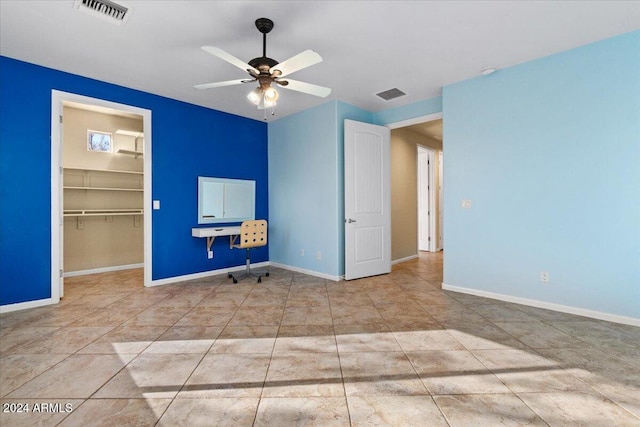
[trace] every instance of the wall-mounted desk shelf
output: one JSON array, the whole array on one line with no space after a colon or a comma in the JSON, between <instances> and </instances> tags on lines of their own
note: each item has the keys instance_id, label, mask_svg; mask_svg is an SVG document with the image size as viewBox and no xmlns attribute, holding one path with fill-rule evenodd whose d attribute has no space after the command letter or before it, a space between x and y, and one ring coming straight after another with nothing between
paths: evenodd
<instances>
[{"instance_id":1,"label":"wall-mounted desk shelf","mask_svg":"<svg viewBox=\"0 0 640 427\"><path fill-rule=\"evenodd\" d=\"M238 226L211 227L199 228L192 228L192 237L203 238L207 238L207 251L209 252L214 241L216 237L221 236L236 236L241 234L241 228L238 224ZM231 243L231 237L230 238Z\"/></svg>"}]
</instances>

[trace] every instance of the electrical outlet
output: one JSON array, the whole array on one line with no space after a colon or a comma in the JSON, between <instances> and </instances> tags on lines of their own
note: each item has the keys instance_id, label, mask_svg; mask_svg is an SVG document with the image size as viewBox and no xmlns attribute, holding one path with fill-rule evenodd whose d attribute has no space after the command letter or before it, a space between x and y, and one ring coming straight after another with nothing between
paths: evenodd
<instances>
[{"instance_id":1,"label":"electrical outlet","mask_svg":"<svg viewBox=\"0 0 640 427\"><path fill-rule=\"evenodd\" d=\"M541 271L543 272L540 272L540 281L543 283L549 283L549 273L545 271Z\"/></svg>"},{"instance_id":2,"label":"electrical outlet","mask_svg":"<svg viewBox=\"0 0 640 427\"><path fill-rule=\"evenodd\" d=\"M209 259L213 259L214 255L213 251L209 250L207 253L208 260Z\"/></svg>"},{"instance_id":3,"label":"electrical outlet","mask_svg":"<svg viewBox=\"0 0 640 427\"><path fill-rule=\"evenodd\" d=\"M317 261L321 261L322 257L321 256L321 251L317 251L316 255L316 259Z\"/></svg>"},{"instance_id":4,"label":"electrical outlet","mask_svg":"<svg viewBox=\"0 0 640 427\"><path fill-rule=\"evenodd\" d=\"M299 254L302 258L305 254L304 249L300 249Z\"/></svg>"}]
</instances>

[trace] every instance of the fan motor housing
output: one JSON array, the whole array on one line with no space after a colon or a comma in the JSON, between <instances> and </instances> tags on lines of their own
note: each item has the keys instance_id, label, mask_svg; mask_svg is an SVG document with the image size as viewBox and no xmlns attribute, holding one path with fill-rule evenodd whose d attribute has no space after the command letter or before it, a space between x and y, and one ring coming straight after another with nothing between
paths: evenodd
<instances>
[{"instance_id":1,"label":"fan motor housing","mask_svg":"<svg viewBox=\"0 0 640 427\"><path fill-rule=\"evenodd\" d=\"M265 57L258 57L260 58L255 58L251 60L248 64L254 68L262 72L268 72L270 68L278 64L279 62L271 58Z\"/></svg>"}]
</instances>

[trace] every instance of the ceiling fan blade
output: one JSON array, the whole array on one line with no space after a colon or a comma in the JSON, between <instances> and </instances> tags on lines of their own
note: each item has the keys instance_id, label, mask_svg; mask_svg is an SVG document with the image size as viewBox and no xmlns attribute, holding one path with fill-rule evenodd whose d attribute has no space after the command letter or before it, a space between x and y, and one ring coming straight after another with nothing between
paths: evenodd
<instances>
[{"instance_id":1,"label":"ceiling fan blade","mask_svg":"<svg viewBox=\"0 0 640 427\"><path fill-rule=\"evenodd\" d=\"M211 54L245 71L251 70L257 74L259 74L258 70L241 60L221 49L216 47L210 46L202 46L202 49Z\"/></svg>"},{"instance_id":2,"label":"ceiling fan blade","mask_svg":"<svg viewBox=\"0 0 640 427\"><path fill-rule=\"evenodd\" d=\"M325 98L327 96L331 93L331 89L329 88L313 84L287 79L288 84L284 84L285 82L276 81L281 87L292 90L297 91L316 96Z\"/></svg>"},{"instance_id":3,"label":"ceiling fan blade","mask_svg":"<svg viewBox=\"0 0 640 427\"><path fill-rule=\"evenodd\" d=\"M197 89L207 89L228 86L235 85L250 82L255 80L239 79L238 80L234 80L224 81L212 83L202 84L201 84L193 86Z\"/></svg>"},{"instance_id":4,"label":"ceiling fan blade","mask_svg":"<svg viewBox=\"0 0 640 427\"><path fill-rule=\"evenodd\" d=\"M316 52L312 50L306 50L272 67L272 72L278 70L281 74L276 77L282 77L323 61L322 57Z\"/></svg>"}]
</instances>

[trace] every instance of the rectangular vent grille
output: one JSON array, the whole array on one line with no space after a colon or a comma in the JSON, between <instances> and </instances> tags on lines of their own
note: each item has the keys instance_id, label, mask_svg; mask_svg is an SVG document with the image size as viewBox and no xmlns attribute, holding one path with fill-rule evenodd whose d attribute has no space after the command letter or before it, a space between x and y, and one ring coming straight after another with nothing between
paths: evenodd
<instances>
[{"instance_id":1,"label":"rectangular vent grille","mask_svg":"<svg viewBox=\"0 0 640 427\"><path fill-rule=\"evenodd\" d=\"M75 0L74 7L79 10L102 18L118 25L124 25L128 19L130 10L131 9L122 5L109 0Z\"/></svg>"},{"instance_id":2,"label":"rectangular vent grille","mask_svg":"<svg viewBox=\"0 0 640 427\"><path fill-rule=\"evenodd\" d=\"M389 101L406 95L407 94L397 88L393 88L376 94L379 97L386 101Z\"/></svg>"}]
</instances>

